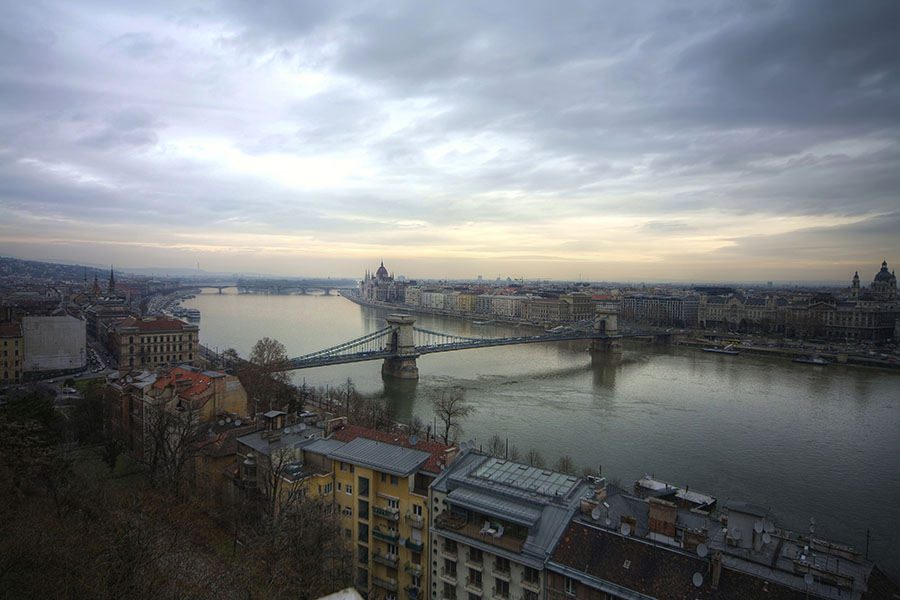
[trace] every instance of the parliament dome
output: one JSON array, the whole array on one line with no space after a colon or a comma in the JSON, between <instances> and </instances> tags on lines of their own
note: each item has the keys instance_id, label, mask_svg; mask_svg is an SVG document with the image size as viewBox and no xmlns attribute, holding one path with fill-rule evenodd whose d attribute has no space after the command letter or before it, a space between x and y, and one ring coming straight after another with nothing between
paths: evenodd
<instances>
[{"instance_id":1,"label":"parliament dome","mask_svg":"<svg viewBox=\"0 0 900 600\"><path fill-rule=\"evenodd\" d=\"M874 280L876 282L887 282L891 281L894 277L888 269L886 261L885 260L882 264L881 270L875 275Z\"/></svg>"}]
</instances>

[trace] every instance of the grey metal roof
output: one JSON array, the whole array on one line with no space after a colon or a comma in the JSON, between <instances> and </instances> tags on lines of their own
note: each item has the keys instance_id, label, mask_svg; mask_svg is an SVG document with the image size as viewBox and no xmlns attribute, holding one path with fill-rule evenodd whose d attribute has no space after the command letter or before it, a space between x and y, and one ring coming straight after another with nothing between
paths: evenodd
<instances>
[{"instance_id":1,"label":"grey metal roof","mask_svg":"<svg viewBox=\"0 0 900 600\"><path fill-rule=\"evenodd\" d=\"M405 477L418 470L430 457L430 453L359 437L330 453L329 457L394 475Z\"/></svg>"},{"instance_id":2,"label":"grey metal roof","mask_svg":"<svg viewBox=\"0 0 900 600\"><path fill-rule=\"evenodd\" d=\"M456 488L446 498L452 504L457 505L529 527L538 522L541 517L541 511L539 507L520 502L494 494L475 489Z\"/></svg>"},{"instance_id":3,"label":"grey metal roof","mask_svg":"<svg viewBox=\"0 0 900 600\"><path fill-rule=\"evenodd\" d=\"M317 454L326 455L326 456L347 444L341 441L329 438L328 439L316 438L296 443L295 447L302 449L303 451L310 452Z\"/></svg>"},{"instance_id":4,"label":"grey metal roof","mask_svg":"<svg viewBox=\"0 0 900 600\"><path fill-rule=\"evenodd\" d=\"M475 470L472 476L513 487L518 489L551 497L566 496L579 482L579 478L562 473L513 461L496 458L490 458Z\"/></svg>"}]
</instances>

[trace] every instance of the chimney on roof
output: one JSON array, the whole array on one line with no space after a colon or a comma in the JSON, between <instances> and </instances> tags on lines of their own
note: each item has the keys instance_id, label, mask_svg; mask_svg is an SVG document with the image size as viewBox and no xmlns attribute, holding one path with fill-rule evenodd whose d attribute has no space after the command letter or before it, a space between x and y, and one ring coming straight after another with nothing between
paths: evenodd
<instances>
[{"instance_id":1,"label":"chimney on roof","mask_svg":"<svg viewBox=\"0 0 900 600\"><path fill-rule=\"evenodd\" d=\"M719 582L721 577L722 565L722 553L718 550L713 557L711 566L712 572L712 585L713 589L718 589Z\"/></svg>"},{"instance_id":2,"label":"chimney on roof","mask_svg":"<svg viewBox=\"0 0 900 600\"><path fill-rule=\"evenodd\" d=\"M671 502L657 498L649 498L649 528L650 532L674 538L676 533L677 506Z\"/></svg>"}]
</instances>

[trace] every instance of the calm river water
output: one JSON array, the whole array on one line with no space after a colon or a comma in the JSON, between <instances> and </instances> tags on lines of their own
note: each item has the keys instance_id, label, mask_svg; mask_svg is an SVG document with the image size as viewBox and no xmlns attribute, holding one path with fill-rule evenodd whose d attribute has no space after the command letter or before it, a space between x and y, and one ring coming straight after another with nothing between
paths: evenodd
<instances>
[{"instance_id":1,"label":"calm river water","mask_svg":"<svg viewBox=\"0 0 900 600\"><path fill-rule=\"evenodd\" d=\"M866 529L871 529L870 556L896 578L900 571L900 447L900 373L834 365L823 367L793 364L787 359L709 354L685 348L627 344L621 364L592 366L585 341L466 350L425 356L419 359L419 382L383 382L378 361L294 372L295 380L315 386L340 385L350 377L362 393L386 396L395 406L401 421L417 415L430 424L433 416L428 395L449 386L461 386L478 412L463 423L463 438L484 442L496 432L524 452L534 447L552 464L562 454L570 454L578 465L602 466L603 474L628 484L646 473L726 499L739 499L770 506L780 524L804 532L811 516L816 517L818 536L866 548ZM329 347L383 327L385 311L362 307L338 296L277 296L204 293L183 305L201 310L200 334L202 342L221 351L230 346L246 357L257 340L266 336L282 341L291 357ZM416 315L419 327L460 335L494 337L522 333L512 326L476 326L462 320Z\"/></svg>"}]
</instances>

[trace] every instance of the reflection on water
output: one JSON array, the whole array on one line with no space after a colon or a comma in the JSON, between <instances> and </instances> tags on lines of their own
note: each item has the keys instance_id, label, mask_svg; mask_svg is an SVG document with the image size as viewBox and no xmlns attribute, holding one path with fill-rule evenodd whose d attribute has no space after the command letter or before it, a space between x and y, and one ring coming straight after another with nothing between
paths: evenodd
<instances>
[{"instance_id":1,"label":"reflection on water","mask_svg":"<svg viewBox=\"0 0 900 600\"><path fill-rule=\"evenodd\" d=\"M822 536L865 548L865 529L872 528L870 553L892 572L900 573L900 558L890 551L900 537L900 511L895 510L900 491L900 374L834 365L825 368L794 364L787 360L747 355L733 356L705 353L683 348L626 343L620 361L591 358L585 341L498 347L427 355L419 358L420 381L382 380L378 361L294 372L295 381L317 386L340 385L351 377L361 392L380 395L392 402L401 421L415 416L432 423L430 396L449 386L462 387L477 413L463 424L463 437L483 441L497 433L524 452L535 447L551 462L568 453L582 466L602 464L606 473L627 483L646 473L715 494L721 499L741 499L771 506L785 526L801 529L815 515ZM226 295L204 294L184 304L202 310L201 340L220 349L232 346L246 356L255 341L265 335L281 340L293 357L344 342L383 327L387 312L360 307L340 297ZM497 324L478 326L459 320L417 314L418 327L472 337L522 335L526 330Z\"/></svg>"}]
</instances>

